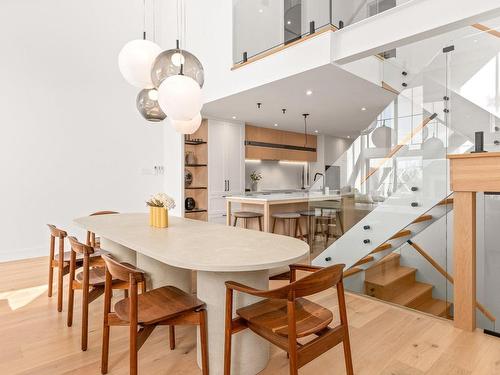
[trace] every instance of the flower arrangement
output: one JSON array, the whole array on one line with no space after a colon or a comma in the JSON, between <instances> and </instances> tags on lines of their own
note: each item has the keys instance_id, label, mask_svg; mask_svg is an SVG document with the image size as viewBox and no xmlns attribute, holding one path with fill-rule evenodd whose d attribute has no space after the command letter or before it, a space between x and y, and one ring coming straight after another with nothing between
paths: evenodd
<instances>
[{"instance_id":1,"label":"flower arrangement","mask_svg":"<svg viewBox=\"0 0 500 375\"><path fill-rule=\"evenodd\" d=\"M168 227L168 210L175 208L175 201L171 197L164 193L157 193L149 199L146 203L150 210L150 225L154 227L160 228L164 228Z\"/></svg>"},{"instance_id":2,"label":"flower arrangement","mask_svg":"<svg viewBox=\"0 0 500 375\"><path fill-rule=\"evenodd\" d=\"M174 208L175 208L175 201L171 197L164 193L157 193L149 199L146 203L149 207L159 207L167 209L165 210L170 210Z\"/></svg>"},{"instance_id":3,"label":"flower arrangement","mask_svg":"<svg viewBox=\"0 0 500 375\"><path fill-rule=\"evenodd\" d=\"M250 175L250 180L251 178L252 182L257 182L261 180L262 179L262 175L256 171L252 171Z\"/></svg>"}]
</instances>

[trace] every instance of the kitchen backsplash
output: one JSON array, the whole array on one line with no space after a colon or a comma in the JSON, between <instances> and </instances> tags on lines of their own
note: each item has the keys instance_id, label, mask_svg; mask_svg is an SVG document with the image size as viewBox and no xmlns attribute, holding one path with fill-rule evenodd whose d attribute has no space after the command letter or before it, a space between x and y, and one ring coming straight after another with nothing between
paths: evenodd
<instances>
[{"instance_id":1,"label":"kitchen backsplash","mask_svg":"<svg viewBox=\"0 0 500 375\"><path fill-rule=\"evenodd\" d=\"M293 189L300 189L302 186L302 175L305 163L294 163L278 161L261 161L245 161L245 187L250 190L251 184L250 174L254 171L261 174L262 178L258 184L258 190L270 190Z\"/></svg>"}]
</instances>

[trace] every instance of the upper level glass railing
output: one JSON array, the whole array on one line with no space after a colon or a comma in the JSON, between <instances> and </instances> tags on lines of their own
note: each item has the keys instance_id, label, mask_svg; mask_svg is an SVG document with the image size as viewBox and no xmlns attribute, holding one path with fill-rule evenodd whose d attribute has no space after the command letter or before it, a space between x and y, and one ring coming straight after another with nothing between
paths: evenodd
<instances>
[{"instance_id":1,"label":"upper level glass railing","mask_svg":"<svg viewBox=\"0 0 500 375\"><path fill-rule=\"evenodd\" d=\"M322 30L334 28L338 29L375 15L411 0L268 0L233 0L233 64L239 64L262 54L269 53L279 48L304 39L308 36Z\"/></svg>"}]
</instances>

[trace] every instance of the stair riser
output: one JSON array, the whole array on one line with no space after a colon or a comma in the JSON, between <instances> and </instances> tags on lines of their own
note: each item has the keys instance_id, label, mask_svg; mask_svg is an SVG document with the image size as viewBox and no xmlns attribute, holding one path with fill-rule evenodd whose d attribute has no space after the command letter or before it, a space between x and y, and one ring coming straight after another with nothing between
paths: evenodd
<instances>
[{"instance_id":1,"label":"stair riser","mask_svg":"<svg viewBox=\"0 0 500 375\"><path fill-rule=\"evenodd\" d=\"M406 275L395 280L389 284L382 286L365 280L365 292L366 294L380 299L387 300L392 298L402 293L415 282L416 271Z\"/></svg>"},{"instance_id":2,"label":"stair riser","mask_svg":"<svg viewBox=\"0 0 500 375\"><path fill-rule=\"evenodd\" d=\"M373 276L386 272L393 268L399 267L399 256L388 261L384 261L383 263L373 266L366 270L366 276L364 276L368 279Z\"/></svg>"},{"instance_id":3,"label":"stair riser","mask_svg":"<svg viewBox=\"0 0 500 375\"><path fill-rule=\"evenodd\" d=\"M432 298L432 288L429 288L429 289L417 296L405 305L406 306L410 308L415 308L419 305L423 303L427 300Z\"/></svg>"}]
</instances>

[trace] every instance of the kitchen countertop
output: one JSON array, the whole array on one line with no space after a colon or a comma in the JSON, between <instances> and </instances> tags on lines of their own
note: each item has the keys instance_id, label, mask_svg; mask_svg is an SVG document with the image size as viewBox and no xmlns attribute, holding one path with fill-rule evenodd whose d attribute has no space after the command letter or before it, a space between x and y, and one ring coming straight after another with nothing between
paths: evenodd
<instances>
[{"instance_id":1,"label":"kitchen countertop","mask_svg":"<svg viewBox=\"0 0 500 375\"><path fill-rule=\"evenodd\" d=\"M340 200L340 194L335 193L324 194L321 192L295 192L283 193L279 192L277 193L253 193L238 195L227 196L225 200L236 202L244 202L267 203L292 201L297 202L319 201L328 200Z\"/></svg>"}]
</instances>

